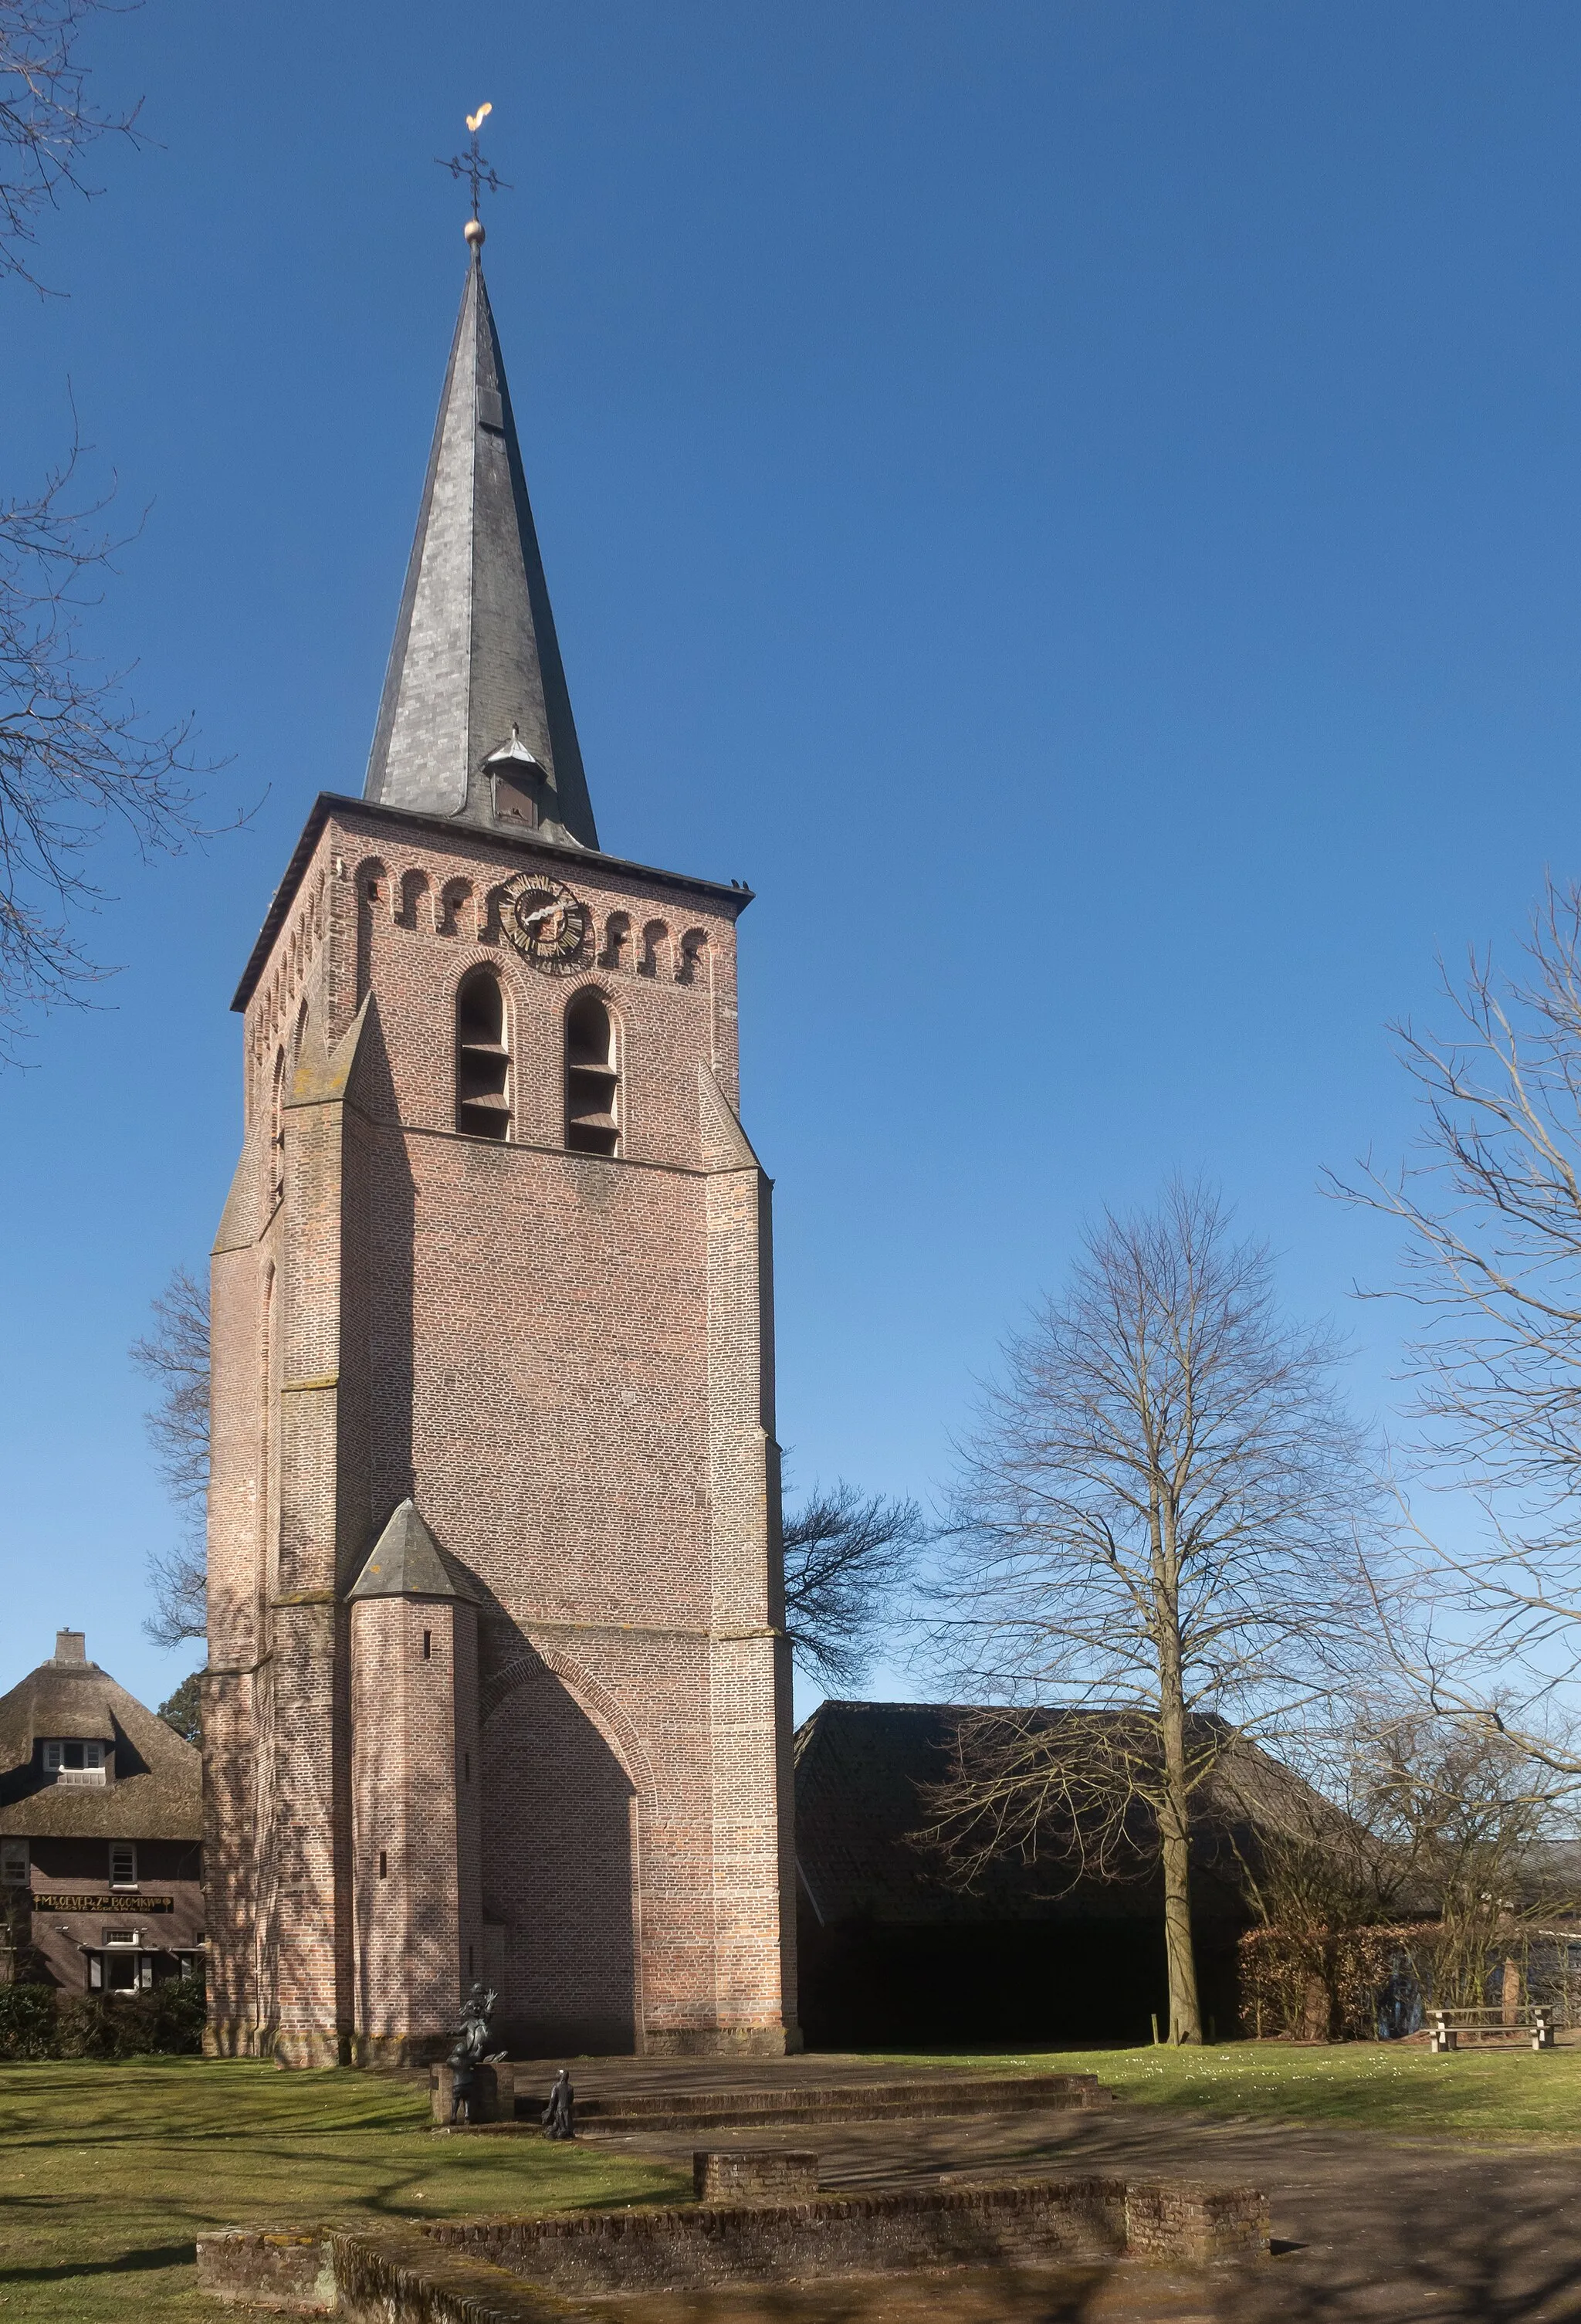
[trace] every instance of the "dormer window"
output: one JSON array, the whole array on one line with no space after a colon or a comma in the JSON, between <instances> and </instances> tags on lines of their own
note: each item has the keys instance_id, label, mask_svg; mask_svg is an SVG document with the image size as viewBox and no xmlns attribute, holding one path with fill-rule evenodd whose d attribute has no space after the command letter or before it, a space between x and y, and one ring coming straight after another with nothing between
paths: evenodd
<instances>
[{"instance_id":1,"label":"dormer window","mask_svg":"<svg viewBox=\"0 0 1581 2324\"><path fill-rule=\"evenodd\" d=\"M101 1785L106 1782L106 1757L105 1742L97 1739L57 1738L46 1740L43 1745L43 1766L45 1773L53 1776L57 1782L66 1785Z\"/></svg>"},{"instance_id":2,"label":"dormer window","mask_svg":"<svg viewBox=\"0 0 1581 2324\"><path fill-rule=\"evenodd\" d=\"M491 969L474 970L463 982L457 995L456 1045L456 1129L465 1134L500 1140L507 1139L510 1129L509 1059L503 990Z\"/></svg>"},{"instance_id":3,"label":"dormer window","mask_svg":"<svg viewBox=\"0 0 1581 2324\"><path fill-rule=\"evenodd\" d=\"M566 1143L571 1149L612 1157L619 1151L620 1127L619 1110L620 1073L615 1023L599 991L589 988L577 994L571 1003L565 1019Z\"/></svg>"},{"instance_id":4,"label":"dormer window","mask_svg":"<svg viewBox=\"0 0 1581 2324\"><path fill-rule=\"evenodd\" d=\"M492 787L492 810L496 821L529 829L537 828L542 819L543 800L553 785L547 770L520 741L519 730L513 724L510 740L489 755L484 770Z\"/></svg>"}]
</instances>

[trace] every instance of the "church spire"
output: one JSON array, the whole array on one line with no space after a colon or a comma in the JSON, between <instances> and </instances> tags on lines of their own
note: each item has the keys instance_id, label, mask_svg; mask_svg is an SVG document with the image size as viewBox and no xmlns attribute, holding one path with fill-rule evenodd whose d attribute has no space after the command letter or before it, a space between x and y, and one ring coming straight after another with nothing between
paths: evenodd
<instances>
[{"instance_id":1,"label":"church spire","mask_svg":"<svg viewBox=\"0 0 1581 2324\"><path fill-rule=\"evenodd\" d=\"M483 228L474 216L465 229L472 257L448 365L364 788L369 801L458 818L485 827L537 828L545 838L595 849L599 844L552 615L499 344L480 262Z\"/></svg>"}]
</instances>

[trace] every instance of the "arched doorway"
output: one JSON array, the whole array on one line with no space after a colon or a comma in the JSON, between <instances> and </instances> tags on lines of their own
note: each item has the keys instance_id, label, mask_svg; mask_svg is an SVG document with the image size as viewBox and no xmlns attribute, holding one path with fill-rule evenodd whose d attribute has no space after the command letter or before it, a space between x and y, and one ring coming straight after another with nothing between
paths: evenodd
<instances>
[{"instance_id":1,"label":"arched doorway","mask_svg":"<svg viewBox=\"0 0 1581 2324\"><path fill-rule=\"evenodd\" d=\"M611 1743L563 1679L536 1660L492 1711L483 1726L483 1873L485 1974L500 1987L497 2026L507 2047L518 2056L630 2052L636 2047L636 1953L633 1909L636 1832L634 1786Z\"/></svg>"}]
</instances>

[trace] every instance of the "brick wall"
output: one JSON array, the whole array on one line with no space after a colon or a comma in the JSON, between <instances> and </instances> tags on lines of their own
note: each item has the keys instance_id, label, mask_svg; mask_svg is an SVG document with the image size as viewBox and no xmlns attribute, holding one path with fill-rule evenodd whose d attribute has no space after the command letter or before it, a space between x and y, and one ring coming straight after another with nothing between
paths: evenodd
<instances>
[{"instance_id":1,"label":"brick wall","mask_svg":"<svg viewBox=\"0 0 1581 2324\"><path fill-rule=\"evenodd\" d=\"M349 806L327 819L245 1012L245 1146L216 1245L211 1588L210 1860L216 1871L215 2044L319 2060L354 2034L420 2044L445 2031L468 1961L502 1978L502 2020L512 2048L782 2048L795 2022L789 1858L788 1671L779 1592L768 1185L736 1122L735 901L705 890ZM458 1729L428 1727L392 1676L416 1630L369 1632L371 1659L391 1681L360 1691L343 1598L395 1503L409 1494L477 1597L474 1822L456 1821ZM390 1759L452 1818L434 1859L454 1867L450 1974L405 1969L401 1945L375 1938L352 1772ZM504 991L512 1123L504 1144L455 1132L455 992L464 974L486 962ZM565 1149L564 1013L572 994L595 983L619 1028L620 1159ZM589 907L593 938L571 973L547 976L501 937L499 890L516 872L547 863ZM438 1907L403 1892L399 1913L437 1930Z\"/></svg>"}]
</instances>

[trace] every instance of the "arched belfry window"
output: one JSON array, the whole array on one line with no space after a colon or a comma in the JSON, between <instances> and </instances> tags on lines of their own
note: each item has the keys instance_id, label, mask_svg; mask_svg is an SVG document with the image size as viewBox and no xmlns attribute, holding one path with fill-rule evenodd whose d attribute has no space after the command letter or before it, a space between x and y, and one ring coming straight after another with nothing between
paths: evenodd
<instances>
[{"instance_id":1,"label":"arched belfry window","mask_svg":"<svg viewBox=\"0 0 1581 2324\"><path fill-rule=\"evenodd\" d=\"M504 1140L510 1128L509 1060L504 996L499 978L488 968L475 970L462 982L457 994L456 1042L456 1128L466 1134Z\"/></svg>"},{"instance_id":2,"label":"arched belfry window","mask_svg":"<svg viewBox=\"0 0 1581 2324\"><path fill-rule=\"evenodd\" d=\"M587 987L571 1001L565 1018L566 1144L573 1150L611 1156L618 1154L620 1136L620 1065L617 1028L607 1004L596 990Z\"/></svg>"}]
</instances>

